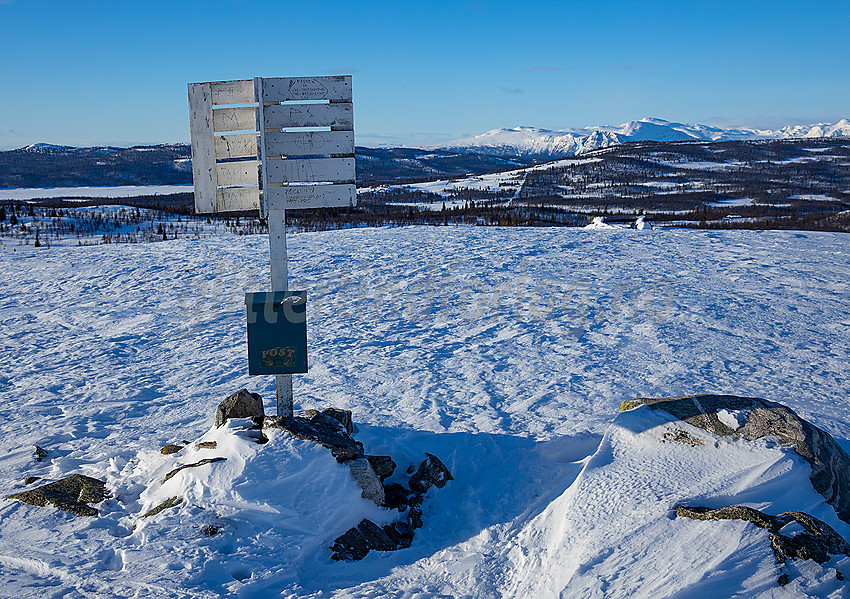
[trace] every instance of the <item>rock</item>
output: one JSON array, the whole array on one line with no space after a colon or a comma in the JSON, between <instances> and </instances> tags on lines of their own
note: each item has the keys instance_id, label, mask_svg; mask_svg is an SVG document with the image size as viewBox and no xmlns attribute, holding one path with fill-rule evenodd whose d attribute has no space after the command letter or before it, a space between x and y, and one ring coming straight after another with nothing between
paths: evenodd
<instances>
[{"instance_id":1,"label":"rock","mask_svg":"<svg viewBox=\"0 0 850 599\"><path fill-rule=\"evenodd\" d=\"M217 447L217 442L215 441L203 441L196 444L196 448L199 449L216 449Z\"/></svg>"},{"instance_id":2,"label":"rock","mask_svg":"<svg viewBox=\"0 0 850 599\"><path fill-rule=\"evenodd\" d=\"M414 531L412 527L405 522L395 522L381 527L384 532L391 540L395 546L395 549L407 548L411 545L414 537Z\"/></svg>"},{"instance_id":3,"label":"rock","mask_svg":"<svg viewBox=\"0 0 850 599\"><path fill-rule=\"evenodd\" d=\"M443 463L435 456L426 452L426 459L420 465L418 469L410 479L409 484L410 488L415 492L424 493L433 485L439 488L443 488L448 480L453 480L452 475Z\"/></svg>"},{"instance_id":4,"label":"rock","mask_svg":"<svg viewBox=\"0 0 850 599\"><path fill-rule=\"evenodd\" d=\"M780 514L780 517L784 517L792 519L798 523L811 535L817 538L826 548L829 553L834 554L839 554L850 555L850 544L841 537L837 532L824 522L806 513L797 511L790 511Z\"/></svg>"},{"instance_id":5,"label":"rock","mask_svg":"<svg viewBox=\"0 0 850 599\"><path fill-rule=\"evenodd\" d=\"M164 478L163 483L167 482L171 478L178 473L184 469L188 468L197 467L208 464L224 461L226 461L226 457L217 457L211 458L203 459L195 463L187 464L182 465L169 472Z\"/></svg>"},{"instance_id":6,"label":"rock","mask_svg":"<svg viewBox=\"0 0 850 599\"><path fill-rule=\"evenodd\" d=\"M390 509L394 509L402 511L410 505L409 498L412 493L401 485L397 483L391 483L388 485L384 485L385 499L384 506Z\"/></svg>"},{"instance_id":7,"label":"rock","mask_svg":"<svg viewBox=\"0 0 850 599\"><path fill-rule=\"evenodd\" d=\"M264 416L264 410L261 396L255 393L250 393L245 389L241 389L223 400L217 407L215 422L215 427L220 427L230 418L249 418L262 419Z\"/></svg>"},{"instance_id":8,"label":"rock","mask_svg":"<svg viewBox=\"0 0 850 599\"><path fill-rule=\"evenodd\" d=\"M422 510L423 494L414 494L409 501L410 508L409 508L406 519L408 524L410 525L412 529L417 529L423 527Z\"/></svg>"},{"instance_id":9,"label":"rock","mask_svg":"<svg viewBox=\"0 0 850 599\"><path fill-rule=\"evenodd\" d=\"M759 527L776 533L791 520L791 519L771 516L749 506L729 506L716 509L701 507L689 507L680 505L675 508L676 515L680 517L686 517L697 520L712 520L735 519L748 521Z\"/></svg>"},{"instance_id":10,"label":"rock","mask_svg":"<svg viewBox=\"0 0 850 599\"><path fill-rule=\"evenodd\" d=\"M344 462L348 466L358 485L362 488L361 496L374 502L378 505L384 505L385 501L385 495L384 488L378 476L372 467L368 459L362 457Z\"/></svg>"},{"instance_id":11,"label":"rock","mask_svg":"<svg viewBox=\"0 0 850 599\"><path fill-rule=\"evenodd\" d=\"M86 504L102 502L106 497L105 485L103 481L82 475L76 474L28 491L11 495L5 498L18 500L28 504L42 507L51 504L58 508L75 514L79 516L97 516L98 510Z\"/></svg>"},{"instance_id":12,"label":"rock","mask_svg":"<svg viewBox=\"0 0 850 599\"><path fill-rule=\"evenodd\" d=\"M158 514L165 510L176 506L182 503L183 499L179 497L175 496L164 501L147 512L141 516L144 518L150 517Z\"/></svg>"},{"instance_id":13,"label":"rock","mask_svg":"<svg viewBox=\"0 0 850 599\"><path fill-rule=\"evenodd\" d=\"M771 546L778 562L784 563L788 559L810 559L822 564L830 559L829 554L836 554L850 555L850 546L831 526L808 514L797 511L784 512L778 516L772 516L747 506L730 506L717 509L698 507L676 506L675 511L677 516L700 520L740 519L750 522L769 531ZM792 522L798 523L806 530L793 536L783 535L780 529Z\"/></svg>"},{"instance_id":14,"label":"rock","mask_svg":"<svg viewBox=\"0 0 850 599\"><path fill-rule=\"evenodd\" d=\"M391 476L396 468L396 464L390 456L371 456L367 455L365 457L369 462L373 469L380 479L382 481Z\"/></svg>"},{"instance_id":15,"label":"rock","mask_svg":"<svg viewBox=\"0 0 850 599\"><path fill-rule=\"evenodd\" d=\"M333 408L328 408L320 412L316 410L305 410L305 414L308 418L312 419L321 414L321 415L335 419L341 423L349 434L353 434L353 427L352 412L349 410L344 410Z\"/></svg>"},{"instance_id":16,"label":"rock","mask_svg":"<svg viewBox=\"0 0 850 599\"><path fill-rule=\"evenodd\" d=\"M688 432L681 429L677 429L674 431L668 431L663 434L663 441L672 442L684 443L695 447L703 445L703 442L699 439L693 437Z\"/></svg>"},{"instance_id":17,"label":"rock","mask_svg":"<svg viewBox=\"0 0 850 599\"><path fill-rule=\"evenodd\" d=\"M424 524L422 517L422 510L421 505L411 505L407 515L407 522L409 526L413 529L421 528Z\"/></svg>"},{"instance_id":18,"label":"rock","mask_svg":"<svg viewBox=\"0 0 850 599\"><path fill-rule=\"evenodd\" d=\"M34 449L34 456L37 462L41 462L49 454L46 450L42 448L37 445L33 444L32 446Z\"/></svg>"},{"instance_id":19,"label":"rock","mask_svg":"<svg viewBox=\"0 0 850 599\"><path fill-rule=\"evenodd\" d=\"M364 457L362 444L354 440L339 420L320 412L315 414L312 418L296 417L266 417L263 424L264 428L281 428L296 438L315 442L331 450L337 461L341 462Z\"/></svg>"},{"instance_id":20,"label":"rock","mask_svg":"<svg viewBox=\"0 0 850 599\"><path fill-rule=\"evenodd\" d=\"M806 559L813 560L821 564L829 560L830 558L824 545L812 536L806 533L799 533L793 537L789 537L778 533L770 533L771 546L773 550L778 563L784 563L789 559Z\"/></svg>"},{"instance_id":21,"label":"rock","mask_svg":"<svg viewBox=\"0 0 850 599\"><path fill-rule=\"evenodd\" d=\"M724 395L697 395L693 396L651 399L640 398L623 402L621 411L646 405L653 409L663 410L684 421L717 435L728 436L732 435L750 440L771 436L779 437L783 442L793 446L795 451L811 465L812 471L810 478L813 486L836 511L839 517L846 522L850 522L850 457L829 434L801 418L789 408L781 404L761 399Z\"/></svg>"},{"instance_id":22,"label":"rock","mask_svg":"<svg viewBox=\"0 0 850 599\"><path fill-rule=\"evenodd\" d=\"M358 561L367 555L370 550L388 551L400 548L398 544L384 529L367 519L363 519L356 527L350 529L335 540L331 548L333 552L332 559L339 561ZM392 534L396 535L395 529Z\"/></svg>"},{"instance_id":23,"label":"rock","mask_svg":"<svg viewBox=\"0 0 850 599\"><path fill-rule=\"evenodd\" d=\"M224 528L223 526L210 524L203 527L200 531L202 535L207 536L214 536Z\"/></svg>"},{"instance_id":24,"label":"rock","mask_svg":"<svg viewBox=\"0 0 850 599\"><path fill-rule=\"evenodd\" d=\"M23 481L25 485L29 485L41 479L41 477L37 476L28 476Z\"/></svg>"},{"instance_id":25,"label":"rock","mask_svg":"<svg viewBox=\"0 0 850 599\"><path fill-rule=\"evenodd\" d=\"M170 455L179 452L183 447L183 446L172 444L164 446L161 450L162 455Z\"/></svg>"}]
</instances>

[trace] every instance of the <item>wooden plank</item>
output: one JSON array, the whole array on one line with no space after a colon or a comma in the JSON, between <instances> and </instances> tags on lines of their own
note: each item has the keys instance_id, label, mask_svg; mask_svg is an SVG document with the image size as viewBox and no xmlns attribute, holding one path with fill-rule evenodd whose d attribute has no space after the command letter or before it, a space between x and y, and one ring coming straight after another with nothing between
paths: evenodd
<instances>
[{"instance_id":1,"label":"wooden plank","mask_svg":"<svg viewBox=\"0 0 850 599\"><path fill-rule=\"evenodd\" d=\"M353 131L341 131L323 132L267 132L265 136L266 142L266 153L270 156L292 156L315 155L348 154L354 154L355 144Z\"/></svg>"},{"instance_id":2,"label":"wooden plank","mask_svg":"<svg viewBox=\"0 0 850 599\"><path fill-rule=\"evenodd\" d=\"M216 173L215 154L213 136L213 120L212 97L210 84L204 83L189 83L188 88L188 96L190 119L190 127L195 209L196 213L205 213L214 212L216 208Z\"/></svg>"},{"instance_id":3,"label":"wooden plank","mask_svg":"<svg viewBox=\"0 0 850 599\"><path fill-rule=\"evenodd\" d=\"M356 204L356 192L354 184L336 184L332 185L305 185L301 186L291 185L279 187L270 187L264 192L269 210L294 209L329 207L344 207Z\"/></svg>"},{"instance_id":4,"label":"wooden plank","mask_svg":"<svg viewBox=\"0 0 850 599\"><path fill-rule=\"evenodd\" d=\"M302 159L268 160L266 164L268 171L268 180L270 185L283 183L306 182L353 182L355 178L355 158L318 158L316 159Z\"/></svg>"},{"instance_id":5,"label":"wooden plank","mask_svg":"<svg viewBox=\"0 0 850 599\"><path fill-rule=\"evenodd\" d=\"M277 102L307 100L352 100L352 79L350 75L337 76L269 78L263 78L263 95L264 101Z\"/></svg>"},{"instance_id":6,"label":"wooden plank","mask_svg":"<svg viewBox=\"0 0 850 599\"><path fill-rule=\"evenodd\" d=\"M216 167L217 171L217 181L219 187L228 186L239 186L258 185L259 179L259 160L217 163Z\"/></svg>"},{"instance_id":7,"label":"wooden plank","mask_svg":"<svg viewBox=\"0 0 850 599\"><path fill-rule=\"evenodd\" d=\"M216 207L218 212L227 212L259 209L259 187L231 187L217 190L217 203Z\"/></svg>"},{"instance_id":8,"label":"wooden plank","mask_svg":"<svg viewBox=\"0 0 850 599\"><path fill-rule=\"evenodd\" d=\"M213 105L241 104L252 103L256 102L254 91L254 84L252 80L237 80L235 81L222 81L210 83L212 94Z\"/></svg>"},{"instance_id":9,"label":"wooden plank","mask_svg":"<svg viewBox=\"0 0 850 599\"><path fill-rule=\"evenodd\" d=\"M258 137L256 133L249 133L247 134L235 134L219 136L215 136L215 155L217 159L227 159L253 157L258 156Z\"/></svg>"},{"instance_id":10,"label":"wooden plank","mask_svg":"<svg viewBox=\"0 0 850 599\"><path fill-rule=\"evenodd\" d=\"M215 132L221 132L247 130L252 131L256 131L256 119L254 107L229 107L231 108L213 109L213 128Z\"/></svg>"},{"instance_id":11,"label":"wooden plank","mask_svg":"<svg viewBox=\"0 0 850 599\"><path fill-rule=\"evenodd\" d=\"M265 165L267 161L266 144L265 140L264 113L265 103L261 100L263 93L263 79L257 76L254 81L255 93L258 98L258 103L256 113L256 124L259 135L259 147L261 164ZM268 171L264 166L260 172L261 181L259 186L263 189L268 189ZM265 194L263 194L260 206L260 218L266 217L269 214L267 202L265 200ZM278 385L278 394L282 388ZM272 230L270 224L270 236ZM274 259L270 257L273 263Z\"/></svg>"},{"instance_id":12,"label":"wooden plank","mask_svg":"<svg viewBox=\"0 0 850 599\"><path fill-rule=\"evenodd\" d=\"M277 129L296 127L321 127L326 126L353 129L353 105L349 102L329 104L291 104L266 106L264 110L265 128Z\"/></svg>"}]
</instances>

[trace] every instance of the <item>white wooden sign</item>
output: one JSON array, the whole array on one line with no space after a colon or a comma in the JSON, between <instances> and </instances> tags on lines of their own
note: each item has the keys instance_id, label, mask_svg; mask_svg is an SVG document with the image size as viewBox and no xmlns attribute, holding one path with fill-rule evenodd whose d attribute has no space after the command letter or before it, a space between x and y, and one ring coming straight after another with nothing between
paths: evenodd
<instances>
[{"instance_id":1,"label":"white wooden sign","mask_svg":"<svg viewBox=\"0 0 850 599\"><path fill-rule=\"evenodd\" d=\"M247 80L201 83L190 83L188 87L196 213L254 210L258 209L267 214L269 210L347 206L356 204L352 91L351 75L296 78L258 78Z\"/></svg>"}]
</instances>

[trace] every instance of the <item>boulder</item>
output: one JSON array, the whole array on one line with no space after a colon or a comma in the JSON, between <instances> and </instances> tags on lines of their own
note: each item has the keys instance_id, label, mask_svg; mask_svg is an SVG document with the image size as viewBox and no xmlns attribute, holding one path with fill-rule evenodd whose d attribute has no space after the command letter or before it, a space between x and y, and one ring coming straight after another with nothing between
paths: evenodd
<instances>
[{"instance_id":1,"label":"boulder","mask_svg":"<svg viewBox=\"0 0 850 599\"><path fill-rule=\"evenodd\" d=\"M361 497L374 501L379 506L385 504L385 493L381 480L375 472L368 459L362 457L344 462L349 468L355 480L362 490Z\"/></svg>"},{"instance_id":2,"label":"boulder","mask_svg":"<svg viewBox=\"0 0 850 599\"><path fill-rule=\"evenodd\" d=\"M184 446L171 444L165 446L160 450L163 455L170 455L178 452L183 449Z\"/></svg>"},{"instance_id":3,"label":"boulder","mask_svg":"<svg viewBox=\"0 0 850 599\"><path fill-rule=\"evenodd\" d=\"M315 442L329 449L339 462L343 462L364 457L362 444L354 440L340 421L322 412L316 412L311 418L299 417L284 417L274 416L265 418L263 427L283 429L296 438Z\"/></svg>"},{"instance_id":4,"label":"boulder","mask_svg":"<svg viewBox=\"0 0 850 599\"><path fill-rule=\"evenodd\" d=\"M308 419L312 419L316 417L320 414L334 419L341 423L349 434L353 433L353 427L352 412L349 410L344 410L333 408L328 408L321 411L313 410L305 410L305 415Z\"/></svg>"},{"instance_id":5,"label":"boulder","mask_svg":"<svg viewBox=\"0 0 850 599\"><path fill-rule=\"evenodd\" d=\"M34 456L37 462L41 462L49 454L46 450L35 444L31 446L34 448Z\"/></svg>"},{"instance_id":6,"label":"boulder","mask_svg":"<svg viewBox=\"0 0 850 599\"><path fill-rule=\"evenodd\" d=\"M395 523L380 527L368 519L364 519L355 527L350 529L335 540L331 548L333 552L332 559L339 561L357 561L366 556L370 550L389 551L409 546L412 539L412 531L408 531L403 523Z\"/></svg>"},{"instance_id":7,"label":"boulder","mask_svg":"<svg viewBox=\"0 0 850 599\"><path fill-rule=\"evenodd\" d=\"M420 493L425 493L432 486L443 488L448 480L453 480L453 477L445 465L434 455L426 452L426 459L422 462L417 470L410 479L409 484L411 490Z\"/></svg>"},{"instance_id":8,"label":"boulder","mask_svg":"<svg viewBox=\"0 0 850 599\"><path fill-rule=\"evenodd\" d=\"M34 489L8 496L5 500L14 499L28 504L42 507L51 504L58 508L72 513L79 516L98 516L98 510L86 504L93 503L99 503L106 498L105 485L103 481L82 475L75 474L54 482L43 485Z\"/></svg>"},{"instance_id":9,"label":"boulder","mask_svg":"<svg viewBox=\"0 0 850 599\"><path fill-rule=\"evenodd\" d=\"M850 522L850 457L828 433L806 421L789 408L781 404L757 398L749 398L727 395L696 395L692 396L653 399L640 398L623 402L621 411L646 405L652 409L664 410L679 419L717 435L738 437L753 440L768 436L775 436L793 447L795 451L811 465L812 471L810 478L813 486L836 511L839 517L846 522Z\"/></svg>"},{"instance_id":10,"label":"boulder","mask_svg":"<svg viewBox=\"0 0 850 599\"><path fill-rule=\"evenodd\" d=\"M264 415L264 410L261 396L255 393L251 393L244 389L240 390L224 399L217 407L215 421L215 426L220 427L230 418L251 418L263 420Z\"/></svg>"},{"instance_id":11,"label":"boulder","mask_svg":"<svg viewBox=\"0 0 850 599\"><path fill-rule=\"evenodd\" d=\"M382 481L391 476L396 468L396 464L390 456L371 456L367 455L366 458L380 479Z\"/></svg>"},{"instance_id":12,"label":"boulder","mask_svg":"<svg viewBox=\"0 0 850 599\"><path fill-rule=\"evenodd\" d=\"M390 509L395 509L403 512L410 504L410 499L412 492L401 485L397 483L392 483L384 485L385 499L384 506Z\"/></svg>"}]
</instances>

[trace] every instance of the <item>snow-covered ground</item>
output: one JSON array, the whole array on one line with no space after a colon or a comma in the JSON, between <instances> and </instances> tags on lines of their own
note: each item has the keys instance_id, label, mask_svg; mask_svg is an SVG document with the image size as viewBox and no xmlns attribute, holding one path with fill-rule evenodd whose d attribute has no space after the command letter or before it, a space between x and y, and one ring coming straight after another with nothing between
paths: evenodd
<instances>
[{"instance_id":1,"label":"snow-covered ground","mask_svg":"<svg viewBox=\"0 0 850 599\"><path fill-rule=\"evenodd\" d=\"M152 186L123 186L101 187L73 187L0 189L0 200L17 200L22 201L40 198L113 198L134 197L146 195L164 195L189 192L193 191L193 185L156 185Z\"/></svg>"},{"instance_id":2,"label":"snow-covered ground","mask_svg":"<svg viewBox=\"0 0 850 599\"><path fill-rule=\"evenodd\" d=\"M848 445L850 437L850 236L810 232L412 227L294 234L289 237L290 288L309 290L310 373L295 377L296 408L351 408L367 453L392 455L404 470L429 451L444 460L456 479L425 497L424 524L408 550L370 553L361 563L333 563L328 546L360 517L393 520L394 514L364 503L346 470L321 450L278 433L264 446L244 442L232 428L211 429L216 404L242 386L260 393L272 413L273 380L247 376L243 293L268 288L268 242L262 235L182 239L152 244L44 248L0 255L0 416L0 477L8 494L22 490L26 475L52 480L76 472L105 480L114 497L97 506L102 515L89 519L13 501L0 502L0 595L7 597L272 597L554 597L716 597L845 596L834 570L850 571L848 559L796 564L783 591L765 532L742 522L697 522L672 518L672 506L685 502L716 506L742 502L774 514L791 507L817 515L850 539L850 527L839 521L808 484L807 463L781 447L705 437L705 448L660 443L667 420L643 409L616 415L626 398L716 392L760 397L786 404ZM161 475L175 463L158 448L183 440L218 440L220 452L191 449L180 461L224 455L227 462L186 470L163 485ZM166 496L186 496L183 504L146 520L139 516ZM33 461L31 443L49 450L44 462ZM213 537L199 532L205 523L224 527Z\"/></svg>"}]
</instances>

